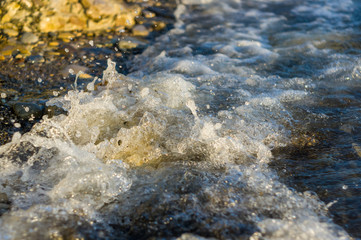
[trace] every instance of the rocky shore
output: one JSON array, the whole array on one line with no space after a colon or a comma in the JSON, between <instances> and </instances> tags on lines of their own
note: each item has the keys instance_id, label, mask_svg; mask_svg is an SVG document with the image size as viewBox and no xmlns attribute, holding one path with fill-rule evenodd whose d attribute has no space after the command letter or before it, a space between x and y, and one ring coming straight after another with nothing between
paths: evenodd
<instances>
[{"instance_id":1,"label":"rocky shore","mask_svg":"<svg viewBox=\"0 0 361 240\"><path fill-rule=\"evenodd\" d=\"M6 0L0 2L0 89L1 99L0 117L1 121L0 132L0 145L9 141L15 132L25 132L45 114L51 114L52 109L46 109L43 104L50 98L65 93L74 81L77 73L81 85L91 81L96 77L100 77L106 66L106 60L110 58L118 63L118 72L127 73L127 62L130 57L143 51L156 37L171 28L174 21L173 11L175 7L175 1L159 1L83 0Z\"/></svg>"}]
</instances>

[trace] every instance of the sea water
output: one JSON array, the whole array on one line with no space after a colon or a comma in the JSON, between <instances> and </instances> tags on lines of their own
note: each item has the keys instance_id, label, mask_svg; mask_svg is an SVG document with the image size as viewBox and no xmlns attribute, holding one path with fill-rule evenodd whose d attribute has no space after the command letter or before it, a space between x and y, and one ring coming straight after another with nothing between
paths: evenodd
<instances>
[{"instance_id":1,"label":"sea water","mask_svg":"<svg viewBox=\"0 0 361 240\"><path fill-rule=\"evenodd\" d=\"M52 99L46 105L61 108L68 113L50 118L46 116L27 134L15 134L11 142L0 148L0 192L8 198L5 212L0 218L0 239L201 239L205 238L226 239L351 239L347 229L349 225L340 226L333 221L329 210L340 198L327 197L328 202L321 201L314 186L325 184L337 196L342 196L342 190L351 194L348 200L358 215L359 197L361 144L359 135L361 62L360 57L360 2L348 0L291 1L283 0L257 1L223 0L180 0L175 12L176 22L173 29L159 38L141 54L128 62L131 73L126 76L116 72L116 63L110 60L104 73L85 87L74 86L65 96ZM354 163L348 169L353 173L341 185L329 183L335 175L328 176L326 170L319 176L316 170L342 160L335 152L343 144L349 145L349 159ZM303 189L297 181L286 181L296 174L311 176L302 178L310 190ZM325 146L330 136L338 143L329 152L323 148L318 151L316 146ZM345 143L345 134L337 135L335 131L346 132L348 139ZM357 221L349 223L355 228ZM309 164L320 167L307 168ZM358 231L351 231L356 236Z\"/></svg>"}]
</instances>

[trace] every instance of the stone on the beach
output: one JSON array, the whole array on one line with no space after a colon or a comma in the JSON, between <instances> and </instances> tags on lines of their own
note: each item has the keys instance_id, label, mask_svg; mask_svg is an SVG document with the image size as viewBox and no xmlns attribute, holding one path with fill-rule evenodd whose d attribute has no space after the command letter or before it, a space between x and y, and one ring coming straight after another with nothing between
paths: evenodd
<instances>
[{"instance_id":1,"label":"stone on the beach","mask_svg":"<svg viewBox=\"0 0 361 240\"><path fill-rule=\"evenodd\" d=\"M19 33L18 30L13 30L15 29L7 28L9 29L4 29L3 32L10 37L14 37L18 36Z\"/></svg>"},{"instance_id":2,"label":"stone on the beach","mask_svg":"<svg viewBox=\"0 0 361 240\"><path fill-rule=\"evenodd\" d=\"M148 10L145 10L142 12L144 17L148 18L152 18L156 16L156 14L155 13Z\"/></svg>"},{"instance_id":3,"label":"stone on the beach","mask_svg":"<svg viewBox=\"0 0 361 240\"><path fill-rule=\"evenodd\" d=\"M163 30L167 26L165 22L161 21L155 21L152 26L155 31L159 31Z\"/></svg>"},{"instance_id":4,"label":"stone on the beach","mask_svg":"<svg viewBox=\"0 0 361 240\"><path fill-rule=\"evenodd\" d=\"M7 56L9 56L13 54L13 52L17 50L16 46L12 45L8 45L6 46L0 50L0 55Z\"/></svg>"},{"instance_id":5,"label":"stone on the beach","mask_svg":"<svg viewBox=\"0 0 361 240\"><path fill-rule=\"evenodd\" d=\"M136 39L138 38L130 37L125 37L118 42L118 47L121 49L125 49L142 48L146 48L146 47L148 43L147 41Z\"/></svg>"},{"instance_id":6,"label":"stone on the beach","mask_svg":"<svg viewBox=\"0 0 361 240\"><path fill-rule=\"evenodd\" d=\"M34 56L29 56L27 59L28 62L33 63L41 63L45 62L45 60L43 56L39 55L32 55Z\"/></svg>"},{"instance_id":7,"label":"stone on the beach","mask_svg":"<svg viewBox=\"0 0 361 240\"><path fill-rule=\"evenodd\" d=\"M13 107L14 112L19 118L24 119L37 118L41 118L43 114L43 106L33 103L23 103L19 102L14 104Z\"/></svg>"},{"instance_id":8,"label":"stone on the beach","mask_svg":"<svg viewBox=\"0 0 361 240\"><path fill-rule=\"evenodd\" d=\"M39 39L38 36L35 35L35 34L28 32L26 34L25 32L21 38L21 42L25 44L32 44L36 43Z\"/></svg>"},{"instance_id":9,"label":"stone on the beach","mask_svg":"<svg viewBox=\"0 0 361 240\"><path fill-rule=\"evenodd\" d=\"M149 30L143 25L136 25L132 30L133 35L135 36L139 36L144 37L149 35Z\"/></svg>"},{"instance_id":10,"label":"stone on the beach","mask_svg":"<svg viewBox=\"0 0 361 240\"><path fill-rule=\"evenodd\" d=\"M72 39L76 36L75 35L69 32L61 32L63 33L59 33L57 37L58 38L63 40L67 39L71 40Z\"/></svg>"},{"instance_id":11,"label":"stone on the beach","mask_svg":"<svg viewBox=\"0 0 361 240\"><path fill-rule=\"evenodd\" d=\"M34 1L26 0L3 0L0 9L0 30L11 29L7 31L8 36L17 36L20 30L27 32L51 32L74 31L78 30L85 31L91 31L120 28L121 26L131 28L135 23L135 17L141 15L141 7L137 5L128 6L121 0L38 0Z\"/></svg>"},{"instance_id":12,"label":"stone on the beach","mask_svg":"<svg viewBox=\"0 0 361 240\"><path fill-rule=\"evenodd\" d=\"M79 79L89 79L87 80L92 79L93 79L93 76L89 74L85 73L82 73L78 75Z\"/></svg>"}]
</instances>

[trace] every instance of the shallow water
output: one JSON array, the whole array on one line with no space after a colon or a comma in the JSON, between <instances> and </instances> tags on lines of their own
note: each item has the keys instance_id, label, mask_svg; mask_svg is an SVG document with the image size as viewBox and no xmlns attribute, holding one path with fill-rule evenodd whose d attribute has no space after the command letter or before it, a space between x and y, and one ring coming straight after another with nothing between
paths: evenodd
<instances>
[{"instance_id":1,"label":"shallow water","mask_svg":"<svg viewBox=\"0 0 361 240\"><path fill-rule=\"evenodd\" d=\"M190 239L197 236L227 239L350 239L350 236L359 237L361 148L360 127L360 19L358 12L361 3L349 1L242 1L182 0L175 12L177 19L175 27L131 61L127 66L132 72L126 76L116 72L115 63L109 60L107 69L100 80L89 84L84 92L76 85L66 96L50 100L47 105L54 105L67 111L67 115L59 115L52 118L46 117L27 134L14 134L12 142L0 148L0 192L5 193L8 199L1 205L4 212L0 221L0 239L76 238L97 239L125 239L173 238Z\"/></svg>"}]
</instances>

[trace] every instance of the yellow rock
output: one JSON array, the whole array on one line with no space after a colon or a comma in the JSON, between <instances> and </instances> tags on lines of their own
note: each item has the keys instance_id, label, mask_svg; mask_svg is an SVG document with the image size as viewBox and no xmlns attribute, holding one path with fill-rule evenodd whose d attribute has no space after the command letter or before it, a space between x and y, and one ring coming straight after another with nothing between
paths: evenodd
<instances>
[{"instance_id":1,"label":"yellow rock","mask_svg":"<svg viewBox=\"0 0 361 240\"><path fill-rule=\"evenodd\" d=\"M125 6L122 4L116 1L110 0L81 0L81 2L86 9L86 15L90 18L94 20L99 20L108 16L108 17L112 17L125 10Z\"/></svg>"},{"instance_id":2,"label":"yellow rock","mask_svg":"<svg viewBox=\"0 0 361 240\"><path fill-rule=\"evenodd\" d=\"M94 31L112 29L132 28L135 24L135 17L141 14L141 7L137 5L132 6L128 6L121 0L15 0L0 0L5 2L5 7L1 9L0 29L8 31L8 36L17 36L20 29L26 32L51 32L74 31ZM143 14L149 17L155 15L148 11Z\"/></svg>"},{"instance_id":3,"label":"yellow rock","mask_svg":"<svg viewBox=\"0 0 361 240\"><path fill-rule=\"evenodd\" d=\"M30 15L30 12L25 10L19 10L17 11L15 16L13 16L13 19L18 19L16 20L24 21L26 17Z\"/></svg>"},{"instance_id":4,"label":"yellow rock","mask_svg":"<svg viewBox=\"0 0 361 240\"><path fill-rule=\"evenodd\" d=\"M78 76L80 79L91 79L94 77L89 74L83 73Z\"/></svg>"},{"instance_id":5,"label":"yellow rock","mask_svg":"<svg viewBox=\"0 0 361 240\"><path fill-rule=\"evenodd\" d=\"M164 29L166 27L166 23L164 22L158 21L153 23L153 28L155 31L159 31Z\"/></svg>"},{"instance_id":6,"label":"yellow rock","mask_svg":"<svg viewBox=\"0 0 361 240\"><path fill-rule=\"evenodd\" d=\"M21 54L17 54L15 57L15 59L23 59L25 57Z\"/></svg>"},{"instance_id":7,"label":"yellow rock","mask_svg":"<svg viewBox=\"0 0 361 240\"><path fill-rule=\"evenodd\" d=\"M60 39L72 39L76 36L74 34L67 32L61 32L63 33L59 33L57 37Z\"/></svg>"},{"instance_id":8,"label":"yellow rock","mask_svg":"<svg viewBox=\"0 0 361 240\"><path fill-rule=\"evenodd\" d=\"M42 32L46 32L59 31L59 30L64 28L66 22L64 19L64 18L56 16L52 16L50 17L42 17L39 24L39 30Z\"/></svg>"},{"instance_id":9,"label":"yellow rock","mask_svg":"<svg viewBox=\"0 0 361 240\"><path fill-rule=\"evenodd\" d=\"M116 26L124 26L128 28L130 28L134 26L135 25L135 21L134 16L128 13L123 13L125 14L121 14L117 16L116 17L115 22Z\"/></svg>"},{"instance_id":10,"label":"yellow rock","mask_svg":"<svg viewBox=\"0 0 361 240\"><path fill-rule=\"evenodd\" d=\"M16 47L11 45L8 45L6 46L2 49L0 50L0 54L5 56L9 56L12 55L13 51L17 50L17 48Z\"/></svg>"},{"instance_id":11,"label":"yellow rock","mask_svg":"<svg viewBox=\"0 0 361 240\"><path fill-rule=\"evenodd\" d=\"M107 18L100 21L96 21L89 19L88 24L88 30L91 31L104 30L108 28L112 28L114 26L114 22L111 18Z\"/></svg>"},{"instance_id":12,"label":"yellow rock","mask_svg":"<svg viewBox=\"0 0 361 240\"><path fill-rule=\"evenodd\" d=\"M11 29L4 29L3 32L10 37L15 37L19 35L17 34L19 34L17 30Z\"/></svg>"},{"instance_id":13,"label":"yellow rock","mask_svg":"<svg viewBox=\"0 0 361 240\"><path fill-rule=\"evenodd\" d=\"M19 3L13 2L9 4L6 8L7 12L3 17L1 20L1 22L2 24L8 22L12 19L14 18L14 17L17 13L17 12L20 7Z\"/></svg>"},{"instance_id":14,"label":"yellow rock","mask_svg":"<svg viewBox=\"0 0 361 240\"><path fill-rule=\"evenodd\" d=\"M54 42L49 42L49 46L54 47L55 47L59 46L59 42L53 41Z\"/></svg>"},{"instance_id":15,"label":"yellow rock","mask_svg":"<svg viewBox=\"0 0 361 240\"><path fill-rule=\"evenodd\" d=\"M84 10L81 4L76 1L70 0L51 0L49 4L44 6L40 11L44 13L40 17L39 29L41 32L64 31L84 30L86 27L87 16L84 14Z\"/></svg>"},{"instance_id":16,"label":"yellow rock","mask_svg":"<svg viewBox=\"0 0 361 240\"><path fill-rule=\"evenodd\" d=\"M31 55L31 52L30 51L25 49L26 50L20 51L21 54L26 57Z\"/></svg>"},{"instance_id":17,"label":"yellow rock","mask_svg":"<svg viewBox=\"0 0 361 240\"><path fill-rule=\"evenodd\" d=\"M61 55L60 52L53 51L50 51L46 52L47 55L52 56L57 56Z\"/></svg>"},{"instance_id":18,"label":"yellow rock","mask_svg":"<svg viewBox=\"0 0 361 240\"><path fill-rule=\"evenodd\" d=\"M21 0L21 3L25 5L27 8L31 8L33 5L32 1L30 0Z\"/></svg>"},{"instance_id":19,"label":"yellow rock","mask_svg":"<svg viewBox=\"0 0 361 240\"><path fill-rule=\"evenodd\" d=\"M152 18L156 16L154 12L149 11L145 10L142 11L142 12L144 16L144 17L148 18Z\"/></svg>"}]
</instances>

